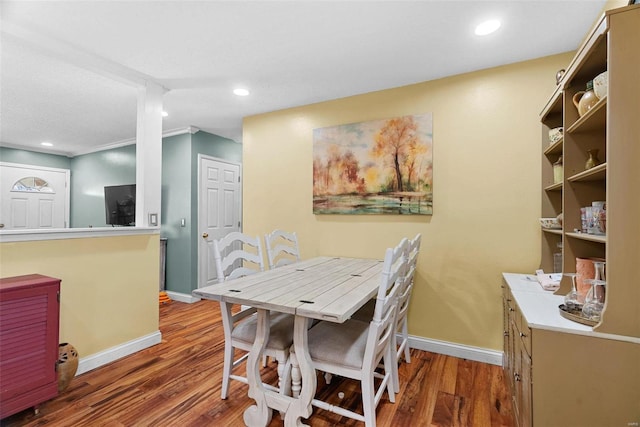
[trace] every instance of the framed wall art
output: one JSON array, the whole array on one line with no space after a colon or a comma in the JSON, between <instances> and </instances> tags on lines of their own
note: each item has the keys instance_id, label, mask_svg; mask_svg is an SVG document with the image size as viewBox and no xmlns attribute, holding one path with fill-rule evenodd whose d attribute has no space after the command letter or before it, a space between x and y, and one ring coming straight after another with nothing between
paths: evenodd
<instances>
[{"instance_id":1,"label":"framed wall art","mask_svg":"<svg viewBox=\"0 0 640 427\"><path fill-rule=\"evenodd\" d=\"M388 214L433 215L433 166L432 113L313 129L313 210L314 214Z\"/></svg>"}]
</instances>

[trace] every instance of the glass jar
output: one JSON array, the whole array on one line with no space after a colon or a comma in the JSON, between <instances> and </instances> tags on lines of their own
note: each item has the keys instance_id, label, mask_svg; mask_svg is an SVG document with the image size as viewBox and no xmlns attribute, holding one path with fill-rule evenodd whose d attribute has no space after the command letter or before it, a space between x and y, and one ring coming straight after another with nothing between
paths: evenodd
<instances>
[{"instance_id":1,"label":"glass jar","mask_svg":"<svg viewBox=\"0 0 640 427\"><path fill-rule=\"evenodd\" d=\"M557 184L563 182L563 157L559 156L558 160L553 164L553 168L554 184Z\"/></svg>"}]
</instances>

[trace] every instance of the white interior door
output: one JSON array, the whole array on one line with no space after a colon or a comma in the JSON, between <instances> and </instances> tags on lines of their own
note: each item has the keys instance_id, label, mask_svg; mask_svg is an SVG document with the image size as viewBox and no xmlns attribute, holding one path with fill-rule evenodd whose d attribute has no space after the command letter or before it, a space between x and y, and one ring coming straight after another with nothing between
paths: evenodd
<instances>
[{"instance_id":1,"label":"white interior door","mask_svg":"<svg viewBox=\"0 0 640 427\"><path fill-rule=\"evenodd\" d=\"M69 184L70 174L69 170L0 162L0 229L34 229L65 228L69 227L69 212L70 188Z\"/></svg>"},{"instance_id":2,"label":"white interior door","mask_svg":"<svg viewBox=\"0 0 640 427\"><path fill-rule=\"evenodd\" d=\"M198 286L203 287L217 283L215 264L212 253L212 239L218 239L233 231L241 231L241 164L227 162L217 159L199 155L199 187L198 210L199 236L200 243L198 247L199 271Z\"/></svg>"}]
</instances>

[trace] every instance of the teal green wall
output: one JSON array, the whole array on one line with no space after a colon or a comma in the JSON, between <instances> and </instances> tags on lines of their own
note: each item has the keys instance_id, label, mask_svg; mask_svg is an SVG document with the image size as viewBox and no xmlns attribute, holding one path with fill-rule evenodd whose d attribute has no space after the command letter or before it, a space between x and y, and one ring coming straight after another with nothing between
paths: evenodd
<instances>
[{"instance_id":1,"label":"teal green wall","mask_svg":"<svg viewBox=\"0 0 640 427\"><path fill-rule=\"evenodd\" d=\"M64 169L71 169L71 159L65 156L41 153L4 147L0 147L0 161L4 162L46 167Z\"/></svg>"},{"instance_id":2,"label":"teal green wall","mask_svg":"<svg viewBox=\"0 0 640 427\"><path fill-rule=\"evenodd\" d=\"M162 193L161 236L167 238L166 279L166 289L178 292L190 294L197 286L197 271L192 271L191 260L197 257L197 252L193 253L191 243L192 239L191 232L191 174L197 174L197 170L192 170L190 161L192 149L191 134L183 134L163 139L162 153ZM186 222L185 227L180 226L182 217Z\"/></svg>"},{"instance_id":3,"label":"teal green wall","mask_svg":"<svg viewBox=\"0 0 640 427\"><path fill-rule=\"evenodd\" d=\"M162 139L162 189L161 236L167 238L166 279L165 284L167 290L189 294L198 287L198 246L199 242L198 217L198 153L236 163L242 163L242 145L226 138L200 131L194 134L182 134ZM104 186L136 183L136 148L134 144L127 146L79 156L71 158L0 147L0 161L66 169L71 169L71 227L105 227L104 196ZM181 227L182 217L186 222L185 227Z\"/></svg>"},{"instance_id":4,"label":"teal green wall","mask_svg":"<svg viewBox=\"0 0 640 427\"><path fill-rule=\"evenodd\" d=\"M131 145L78 156L71 159L71 227L79 228L90 227L107 227L104 202L104 187L113 185L132 184L136 183L136 145Z\"/></svg>"}]
</instances>

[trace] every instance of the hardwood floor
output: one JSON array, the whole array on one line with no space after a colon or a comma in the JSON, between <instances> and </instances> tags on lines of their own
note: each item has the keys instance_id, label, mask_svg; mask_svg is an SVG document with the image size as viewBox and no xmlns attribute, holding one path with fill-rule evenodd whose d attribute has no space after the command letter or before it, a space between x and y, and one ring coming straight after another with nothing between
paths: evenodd
<instances>
[{"instance_id":1,"label":"hardwood floor","mask_svg":"<svg viewBox=\"0 0 640 427\"><path fill-rule=\"evenodd\" d=\"M173 302L160 308L160 326L163 343L74 378L70 386L63 394L41 405L39 415L30 409L0 421L1 426L107 426L243 426L242 413L253 401L247 397L247 386L236 381L231 381L230 396L226 401L219 398L222 370L223 336L219 306L216 302L202 301L195 304ZM412 349L411 364L402 363L400 368L401 388L394 405L384 394L377 411L378 426L513 426L512 406L501 367L451 357ZM358 384L350 380L335 377L329 386L319 377L318 394L322 399L361 410ZM315 408L307 423L315 427L338 426L365 426L363 423ZM274 362L263 370L263 381L276 384L277 378ZM268 427L284 425L277 411ZM344 392L344 399L339 399L338 392Z\"/></svg>"}]
</instances>

